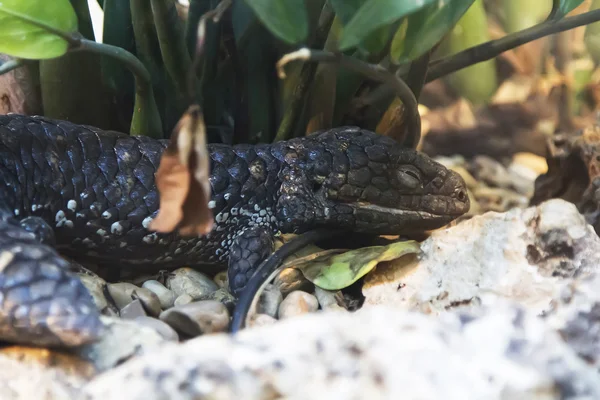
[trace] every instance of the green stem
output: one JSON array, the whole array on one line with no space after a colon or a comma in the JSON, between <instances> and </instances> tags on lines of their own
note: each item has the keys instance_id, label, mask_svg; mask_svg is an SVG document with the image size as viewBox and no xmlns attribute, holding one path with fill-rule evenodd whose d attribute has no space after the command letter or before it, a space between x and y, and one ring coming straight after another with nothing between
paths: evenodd
<instances>
[{"instance_id":1,"label":"green stem","mask_svg":"<svg viewBox=\"0 0 600 400\"><path fill-rule=\"evenodd\" d=\"M167 71L179 93L184 94L188 93L187 86L187 74L191 67L192 61L186 45L184 33L184 26L179 18L173 0L151 0L151 4L156 30L158 37L163 60Z\"/></svg>"},{"instance_id":2,"label":"green stem","mask_svg":"<svg viewBox=\"0 0 600 400\"><path fill-rule=\"evenodd\" d=\"M20 59L12 59L0 64L0 75L2 75L14 70L24 65L25 64L24 60Z\"/></svg>"},{"instance_id":3,"label":"green stem","mask_svg":"<svg viewBox=\"0 0 600 400\"><path fill-rule=\"evenodd\" d=\"M553 0L552 4L552 8L547 18L547 21L551 21L555 20L560 7L561 0Z\"/></svg>"},{"instance_id":4,"label":"green stem","mask_svg":"<svg viewBox=\"0 0 600 400\"><path fill-rule=\"evenodd\" d=\"M336 63L345 68L364 75L369 78L386 84L393 88L396 94L403 103L406 113L406 122L408 133L405 144L409 147L416 148L420 140L421 134L421 122L418 110L418 103L412 91L408 86L399 76L378 65L372 64L338 53L334 53L326 51L303 48L295 52L285 55L278 63L278 67L280 78L285 78L284 65L293 60L300 60L318 62Z\"/></svg>"},{"instance_id":5,"label":"green stem","mask_svg":"<svg viewBox=\"0 0 600 400\"><path fill-rule=\"evenodd\" d=\"M302 111L307 92L311 86L311 82L315 75L318 63L310 65L306 65L301 68L298 75L293 78L298 82L294 86L294 90L288 103L286 109L274 140L275 142L289 139L293 134ZM322 10L314 42L315 46L319 47L323 46L325 42L335 15L333 11L329 6L325 5Z\"/></svg>"},{"instance_id":6,"label":"green stem","mask_svg":"<svg viewBox=\"0 0 600 400\"><path fill-rule=\"evenodd\" d=\"M136 76L136 92L141 95L145 95L152 91L150 74L141 61L131 53L119 47L106 44L100 43L82 38L78 40L76 46L71 47L71 51L88 51L97 54L110 57L119 61L128 67L128 69Z\"/></svg>"},{"instance_id":7,"label":"green stem","mask_svg":"<svg viewBox=\"0 0 600 400\"><path fill-rule=\"evenodd\" d=\"M87 51L104 56L114 58L126 66L135 75L136 98L131 126L131 134L149 136L155 138L162 138L163 134L162 125L154 97L150 74L141 61L131 53L119 47L100 43L80 38L75 46L71 47L71 51Z\"/></svg>"},{"instance_id":8,"label":"green stem","mask_svg":"<svg viewBox=\"0 0 600 400\"><path fill-rule=\"evenodd\" d=\"M435 80L464 68L496 57L502 53L527 43L549 35L568 30L595 22L600 21L600 10L595 10L574 16L566 18L556 22L552 21L548 21L524 30L507 35L505 37L475 46L453 55L433 62L430 67L427 82Z\"/></svg>"}]
</instances>

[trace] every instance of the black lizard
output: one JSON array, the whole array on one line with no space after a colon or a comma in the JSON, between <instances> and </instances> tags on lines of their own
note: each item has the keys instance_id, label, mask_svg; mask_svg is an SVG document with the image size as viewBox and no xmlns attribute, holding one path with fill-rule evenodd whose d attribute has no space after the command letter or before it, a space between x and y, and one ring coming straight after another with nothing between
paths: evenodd
<instances>
[{"instance_id":1,"label":"black lizard","mask_svg":"<svg viewBox=\"0 0 600 400\"><path fill-rule=\"evenodd\" d=\"M470 209L464 182L460 176L416 151L404 148L392 139L353 127L338 128L275 144L253 145L210 145L212 198L209 205L214 211L216 226L208 236L197 238L182 238L175 234L157 234L146 229L160 206L154 175L167 142L127 135L45 118L9 115L0 117L0 339L13 342L52 346L74 346L96 339L102 331L99 315L88 292L77 278L68 271L69 264L57 251L79 258L124 266L169 268L185 265L228 265L230 288L237 296L258 264L273 251L273 234L277 232L301 232L320 227L376 234L393 234L418 232L441 227Z\"/></svg>"}]
</instances>

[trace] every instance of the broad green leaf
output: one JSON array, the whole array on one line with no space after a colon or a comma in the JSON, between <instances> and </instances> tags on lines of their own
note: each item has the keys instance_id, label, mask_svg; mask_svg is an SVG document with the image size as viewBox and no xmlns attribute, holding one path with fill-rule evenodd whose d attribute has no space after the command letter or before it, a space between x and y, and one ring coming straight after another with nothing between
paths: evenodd
<instances>
[{"instance_id":1,"label":"broad green leaf","mask_svg":"<svg viewBox=\"0 0 600 400\"><path fill-rule=\"evenodd\" d=\"M403 242L398 242L385 246L377 246L369 247L348 251L341 254L328 254L306 262L296 265L302 272L306 278L317 286L327 290L338 290L349 286L372 270L379 262L395 260L405 255L413 253L418 253L420 249L419 243L415 241L405 241Z\"/></svg>"},{"instance_id":2,"label":"broad green leaf","mask_svg":"<svg viewBox=\"0 0 600 400\"><path fill-rule=\"evenodd\" d=\"M583 3L584 0L560 0L560 3L557 14L555 15L555 19L559 19L564 17L570 12L576 8Z\"/></svg>"},{"instance_id":3,"label":"broad green leaf","mask_svg":"<svg viewBox=\"0 0 600 400\"><path fill-rule=\"evenodd\" d=\"M339 46L342 51L356 46L364 40L370 33L379 28L397 21L406 16L413 13L434 2L436 0L369 0L358 10L350 21L345 25L344 30Z\"/></svg>"},{"instance_id":4,"label":"broad green leaf","mask_svg":"<svg viewBox=\"0 0 600 400\"><path fill-rule=\"evenodd\" d=\"M437 43L441 40L443 36L451 30L466 11L473 4L474 0L440 0L425 7L407 17L396 34L392 43L391 52L393 59L400 63L414 60L429 50Z\"/></svg>"},{"instance_id":5,"label":"broad green leaf","mask_svg":"<svg viewBox=\"0 0 600 400\"><path fill-rule=\"evenodd\" d=\"M308 14L306 9L304 0L279 0L275 1L271 0L245 0L247 4L251 7L260 21L276 36L289 44L295 44L306 39L308 35Z\"/></svg>"},{"instance_id":6,"label":"broad green leaf","mask_svg":"<svg viewBox=\"0 0 600 400\"><path fill-rule=\"evenodd\" d=\"M356 13L368 0L328 0L335 13L340 20L343 25L347 24L354 16Z\"/></svg>"},{"instance_id":7,"label":"broad green leaf","mask_svg":"<svg viewBox=\"0 0 600 400\"><path fill-rule=\"evenodd\" d=\"M77 18L73 8L68 0L47 0L43 1L33 0L0 0L0 53L5 53L12 56L27 59L45 59L59 57L66 53L68 49L68 43L62 38L48 31L47 26L51 30L57 30L67 33L71 33L77 30Z\"/></svg>"},{"instance_id":8,"label":"broad green leaf","mask_svg":"<svg viewBox=\"0 0 600 400\"><path fill-rule=\"evenodd\" d=\"M476 0L442 42L436 53L440 57L450 56L463 50L490 41L488 23L483 0ZM477 105L486 103L497 90L497 75L495 63L496 59L491 59L460 70L446 77L446 81L457 95L464 98Z\"/></svg>"}]
</instances>

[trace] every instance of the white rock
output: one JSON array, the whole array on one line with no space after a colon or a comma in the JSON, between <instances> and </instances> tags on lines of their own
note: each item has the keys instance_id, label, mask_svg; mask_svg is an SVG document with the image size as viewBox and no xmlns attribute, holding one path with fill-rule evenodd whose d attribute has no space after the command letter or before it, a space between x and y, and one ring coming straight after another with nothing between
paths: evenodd
<instances>
[{"instance_id":1,"label":"white rock","mask_svg":"<svg viewBox=\"0 0 600 400\"><path fill-rule=\"evenodd\" d=\"M257 313L262 314L266 314L274 318L277 316L278 310L280 305L283 300L283 296L279 290L275 285L269 284L265 286L265 287L259 298L257 305Z\"/></svg>"},{"instance_id":2,"label":"white rock","mask_svg":"<svg viewBox=\"0 0 600 400\"><path fill-rule=\"evenodd\" d=\"M293 291L287 295L285 299L281 303L279 307L278 316L280 319L298 316L303 314L317 311L319 304L316 297L303 291Z\"/></svg>"},{"instance_id":3,"label":"white rock","mask_svg":"<svg viewBox=\"0 0 600 400\"><path fill-rule=\"evenodd\" d=\"M151 291L156 294L160 302L161 308L164 310L169 308L173 306L176 296L173 292L164 286L163 284L156 280L148 280L143 283L142 287L147 289Z\"/></svg>"},{"instance_id":4,"label":"white rock","mask_svg":"<svg viewBox=\"0 0 600 400\"><path fill-rule=\"evenodd\" d=\"M168 344L149 354L143 355L97 377L84 390L88 400L125 398L129 400L217 398L222 399L256 399L275 398L298 399L380 399L460 400L469 399L600 399L600 380L594 369L578 358L568 346L534 314L512 306L497 305L492 309L480 309L478 315L447 313L439 318L380 306L349 313L327 312L310 314L268 326L246 330L233 337L222 334L202 337L180 344Z\"/></svg>"},{"instance_id":5,"label":"white rock","mask_svg":"<svg viewBox=\"0 0 600 400\"><path fill-rule=\"evenodd\" d=\"M194 299L189 295L188 294L184 294L177 297L174 302L174 306L181 306L187 304L192 303Z\"/></svg>"},{"instance_id":6,"label":"white rock","mask_svg":"<svg viewBox=\"0 0 600 400\"><path fill-rule=\"evenodd\" d=\"M249 327L257 327L271 325L277 322L277 319L269 315L265 314L252 314L249 319L248 326Z\"/></svg>"},{"instance_id":7,"label":"white rock","mask_svg":"<svg viewBox=\"0 0 600 400\"><path fill-rule=\"evenodd\" d=\"M204 274L191 268L186 267L173 270L167 277L166 286L175 293L176 296L180 296L184 294L188 294L195 300L207 294L215 291L219 288L215 282L211 278Z\"/></svg>"},{"instance_id":8,"label":"white rock","mask_svg":"<svg viewBox=\"0 0 600 400\"><path fill-rule=\"evenodd\" d=\"M477 306L491 297L498 296L514 300L538 313L549 308L551 299L555 297L567 278L590 273L600 265L600 239L573 205L562 200L550 200L538 206L525 209L515 209L505 213L490 212L463 222L451 228L435 231L432 236L422 243L422 255L418 258L404 258L377 269L367 277L363 289L366 307L378 304L388 304L401 309L414 310L436 314L462 306Z\"/></svg>"},{"instance_id":9,"label":"white rock","mask_svg":"<svg viewBox=\"0 0 600 400\"><path fill-rule=\"evenodd\" d=\"M229 313L225 305L218 301L212 300L202 300L179 306L176 306L162 312L160 316L160 320L166 323L177 331L193 337L203 334L226 331L229 325Z\"/></svg>"},{"instance_id":10,"label":"white rock","mask_svg":"<svg viewBox=\"0 0 600 400\"><path fill-rule=\"evenodd\" d=\"M333 291L326 290L315 286L315 296L318 300L319 304L323 310L327 310L346 311L346 309L338 304L336 297L337 292Z\"/></svg>"},{"instance_id":11,"label":"white rock","mask_svg":"<svg viewBox=\"0 0 600 400\"><path fill-rule=\"evenodd\" d=\"M559 331L564 340L584 359L596 367L600 372L600 272L589 276L584 276L566 284L558 297L552 303L552 307L544 316L545 321L552 327Z\"/></svg>"},{"instance_id":12,"label":"white rock","mask_svg":"<svg viewBox=\"0 0 600 400\"><path fill-rule=\"evenodd\" d=\"M77 398L80 390L86 382L84 378L64 373L60 368L41 365L34 365L0 355L0 397L3 400L23 400L32 399L49 400L72 399Z\"/></svg>"},{"instance_id":13,"label":"white rock","mask_svg":"<svg viewBox=\"0 0 600 400\"><path fill-rule=\"evenodd\" d=\"M172 341L179 341L179 337L176 331L170 326L164 322L158 319L146 316L136 317L135 322L144 326L149 327L153 329L159 333L165 340Z\"/></svg>"},{"instance_id":14,"label":"white rock","mask_svg":"<svg viewBox=\"0 0 600 400\"><path fill-rule=\"evenodd\" d=\"M84 360L91 361L98 370L101 371L111 368L132 357L143 354L152 349L155 349L161 343L166 342L160 334L154 329L144 326L133 321L110 317L101 317L103 322L107 328L105 333L98 342L82 346L77 349L77 355Z\"/></svg>"}]
</instances>

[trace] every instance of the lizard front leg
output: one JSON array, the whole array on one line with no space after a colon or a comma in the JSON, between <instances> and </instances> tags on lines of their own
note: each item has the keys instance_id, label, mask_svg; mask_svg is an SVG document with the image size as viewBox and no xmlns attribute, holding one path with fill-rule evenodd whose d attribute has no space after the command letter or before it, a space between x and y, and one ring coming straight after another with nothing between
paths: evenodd
<instances>
[{"instance_id":1,"label":"lizard front leg","mask_svg":"<svg viewBox=\"0 0 600 400\"><path fill-rule=\"evenodd\" d=\"M228 267L228 277L230 290L235 297L238 297L245 287L248 281L255 272L260 264L273 252L274 246L274 238L271 230L265 227L259 226L246 229L236 237L231 246L230 251Z\"/></svg>"}]
</instances>

